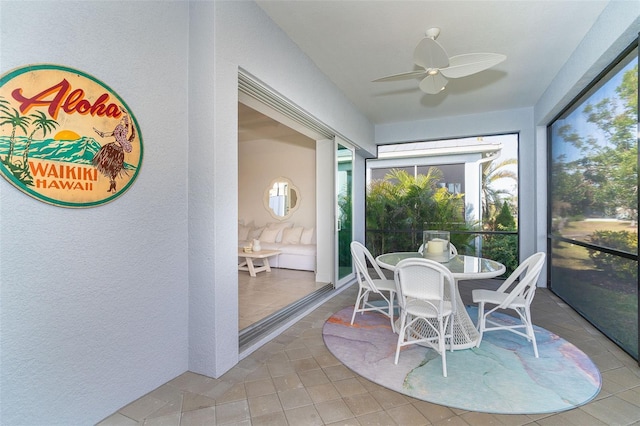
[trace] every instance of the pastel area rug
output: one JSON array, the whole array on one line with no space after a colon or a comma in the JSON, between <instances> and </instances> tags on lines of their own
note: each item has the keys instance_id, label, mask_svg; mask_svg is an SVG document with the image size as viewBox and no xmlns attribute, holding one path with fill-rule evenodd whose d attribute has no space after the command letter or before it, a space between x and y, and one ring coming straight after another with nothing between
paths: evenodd
<instances>
[{"instance_id":1,"label":"pastel area rug","mask_svg":"<svg viewBox=\"0 0 640 426\"><path fill-rule=\"evenodd\" d=\"M323 329L324 341L333 355L354 372L378 384L411 397L450 407L479 412L506 414L534 414L564 411L586 403L597 395L601 386L601 374L589 357L572 344L545 329L534 326L539 350L539 358L535 358L532 346L526 339L506 331L496 331L485 333L480 347L446 353L448 377L443 377L440 355L434 350L417 345L411 345L401 350L398 366L394 364L397 335L392 332L388 318L378 313L357 314L354 326L350 325L353 307L341 309L325 322ZM477 317L477 307L466 307L472 319ZM499 314L498 319L507 322L514 320L509 315Z\"/></svg>"}]
</instances>

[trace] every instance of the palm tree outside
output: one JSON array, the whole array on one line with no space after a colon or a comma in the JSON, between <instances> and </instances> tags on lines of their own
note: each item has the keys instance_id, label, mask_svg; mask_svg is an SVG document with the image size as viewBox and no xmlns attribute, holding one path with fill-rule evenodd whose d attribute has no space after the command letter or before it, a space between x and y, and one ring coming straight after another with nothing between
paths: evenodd
<instances>
[{"instance_id":1,"label":"palm tree outside","mask_svg":"<svg viewBox=\"0 0 640 426\"><path fill-rule=\"evenodd\" d=\"M496 181L503 179L510 179L517 184L518 180L517 174L513 171L508 169L508 166L517 165L517 159L512 158L498 162L492 161L484 164L482 169L481 190L482 221L484 226L493 222L499 210L502 206L503 198L511 198L512 194L508 191L504 189L496 189Z\"/></svg>"},{"instance_id":2,"label":"palm tree outside","mask_svg":"<svg viewBox=\"0 0 640 426\"><path fill-rule=\"evenodd\" d=\"M437 167L431 167L426 174L412 175L403 170L393 169L383 179L371 182L367 192L366 205L367 246L375 253L379 254L391 251L416 251L422 242L422 231L431 224L445 224L466 227L464 217L464 205L463 194L450 194L446 188L438 188L437 184L442 180L442 173Z\"/></svg>"}]
</instances>

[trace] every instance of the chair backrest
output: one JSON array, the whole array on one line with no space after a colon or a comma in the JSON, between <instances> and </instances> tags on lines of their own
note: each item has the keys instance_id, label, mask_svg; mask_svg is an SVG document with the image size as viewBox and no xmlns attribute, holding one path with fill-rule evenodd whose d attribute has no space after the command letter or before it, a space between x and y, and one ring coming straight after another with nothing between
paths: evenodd
<instances>
[{"instance_id":1,"label":"chair backrest","mask_svg":"<svg viewBox=\"0 0 640 426\"><path fill-rule=\"evenodd\" d=\"M545 261L546 255L544 252L537 252L522 262L503 284L496 290L500 292L509 293L509 297L507 297L499 307L505 308L511 304L515 298L519 296L525 298L527 305L529 305L533 299L537 285L538 279ZM520 279L510 292L509 288L514 284L516 279Z\"/></svg>"},{"instance_id":2,"label":"chair backrest","mask_svg":"<svg viewBox=\"0 0 640 426\"><path fill-rule=\"evenodd\" d=\"M455 313L455 280L451 272L443 265L433 260L420 258L408 258L397 263L395 270L394 277L398 294L398 302L402 308L405 306L407 298L412 299L427 300L432 303L437 302L439 305L438 309L442 311L442 305L446 299L451 301Z\"/></svg>"},{"instance_id":3,"label":"chair backrest","mask_svg":"<svg viewBox=\"0 0 640 426\"><path fill-rule=\"evenodd\" d=\"M458 252L456 247L451 243L449 243L450 250L450 254L452 257L458 255ZM419 254L423 254L424 250L424 244L421 244L418 250Z\"/></svg>"},{"instance_id":4,"label":"chair backrest","mask_svg":"<svg viewBox=\"0 0 640 426\"><path fill-rule=\"evenodd\" d=\"M369 273L368 264L371 264L378 276L377 279L386 279L386 277L367 248L362 244L356 241L352 241L350 245L350 249L359 285L365 284L373 291L377 293L379 292L372 278Z\"/></svg>"}]
</instances>

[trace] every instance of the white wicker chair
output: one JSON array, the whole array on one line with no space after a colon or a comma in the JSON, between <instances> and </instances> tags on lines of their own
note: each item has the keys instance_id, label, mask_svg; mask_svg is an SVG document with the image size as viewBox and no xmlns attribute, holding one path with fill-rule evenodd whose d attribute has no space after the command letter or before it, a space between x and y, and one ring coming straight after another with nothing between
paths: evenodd
<instances>
[{"instance_id":1,"label":"white wicker chair","mask_svg":"<svg viewBox=\"0 0 640 426\"><path fill-rule=\"evenodd\" d=\"M395 333L394 314L394 298L396 291L395 281L391 279L387 279L369 251L364 245L356 241L352 241L350 247L359 287L359 290L352 317L351 324L353 324L355 319L356 313L360 312L377 311L389 317L392 329ZM371 302L368 300L371 293L378 294L385 303L381 306L379 301L375 301ZM372 278L368 269L367 263L370 263L376 272L377 278ZM384 294L388 292L388 296Z\"/></svg>"},{"instance_id":2,"label":"white wicker chair","mask_svg":"<svg viewBox=\"0 0 640 426\"><path fill-rule=\"evenodd\" d=\"M395 364L397 364L401 347L413 344L420 344L431 347L441 355L443 376L447 377L445 342L448 338L451 349L454 316L456 309L455 297L448 299L444 294L455 294L455 279L449 270L439 263L428 259L414 258L400 261L396 267L394 276L398 292L398 303L400 307L400 327L395 358Z\"/></svg>"},{"instance_id":3,"label":"white wicker chair","mask_svg":"<svg viewBox=\"0 0 640 426\"><path fill-rule=\"evenodd\" d=\"M500 287L496 290L477 289L472 291L473 302L478 304L478 319L477 326L480 335L476 346L480 345L484 332L499 330L507 330L527 338L533 345L535 357L538 358L538 350L530 312L530 306L535 294L537 281L546 257L545 253L539 252L534 254L521 263L518 267ZM488 318L499 309L512 309L518 314L521 324L511 325L497 322ZM485 311L485 304L496 305L491 309ZM518 330L523 328L525 332ZM515 282L518 277L519 281Z\"/></svg>"}]
</instances>

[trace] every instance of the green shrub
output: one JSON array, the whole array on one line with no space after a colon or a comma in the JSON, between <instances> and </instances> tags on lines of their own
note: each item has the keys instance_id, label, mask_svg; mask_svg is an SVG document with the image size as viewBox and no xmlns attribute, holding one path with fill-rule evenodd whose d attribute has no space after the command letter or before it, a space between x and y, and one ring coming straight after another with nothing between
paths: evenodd
<instances>
[{"instance_id":1,"label":"green shrub","mask_svg":"<svg viewBox=\"0 0 640 426\"><path fill-rule=\"evenodd\" d=\"M637 275L637 262L628 259L620 256L593 249L588 249L589 256L598 268L615 277L622 280L634 280ZM626 231L604 231L594 231L591 237L591 242L596 245L612 249L634 253L637 253L638 243L638 234Z\"/></svg>"},{"instance_id":2,"label":"green shrub","mask_svg":"<svg viewBox=\"0 0 640 426\"><path fill-rule=\"evenodd\" d=\"M505 277L509 275L519 266L518 251L518 239L517 235L509 235L499 234L484 237L482 248L482 257L483 257L495 260L505 265L506 269Z\"/></svg>"}]
</instances>

